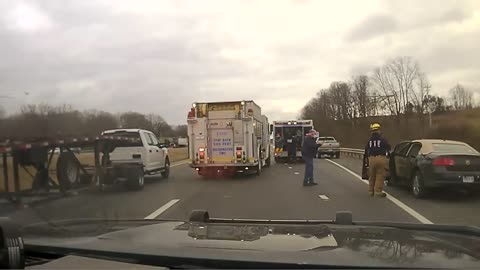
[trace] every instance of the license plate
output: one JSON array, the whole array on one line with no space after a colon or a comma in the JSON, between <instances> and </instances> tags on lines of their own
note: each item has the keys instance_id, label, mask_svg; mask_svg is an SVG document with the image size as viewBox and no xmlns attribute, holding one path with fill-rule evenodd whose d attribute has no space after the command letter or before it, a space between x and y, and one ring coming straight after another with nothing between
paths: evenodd
<instances>
[{"instance_id":1,"label":"license plate","mask_svg":"<svg viewBox=\"0 0 480 270\"><path fill-rule=\"evenodd\" d=\"M474 176L463 176L463 182L466 183L473 183L474 181Z\"/></svg>"}]
</instances>

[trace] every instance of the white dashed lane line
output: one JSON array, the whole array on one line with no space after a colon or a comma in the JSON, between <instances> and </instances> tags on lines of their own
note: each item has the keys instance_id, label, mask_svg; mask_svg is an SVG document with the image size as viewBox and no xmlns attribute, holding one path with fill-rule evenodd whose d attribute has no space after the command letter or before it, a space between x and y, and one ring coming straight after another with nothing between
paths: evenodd
<instances>
[{"instance_id":1,"label":"white dashed lane line","mask_svg":"<svg viewBox=\"0 0 480 270\"><path fill-rule=\"evenodd\" d=\"M325 201L329 200L329 197L325 195L321 194L322 195L318 195L319 198Z\"/></svg>"},{"instance_id":2,"label":"white dashed lane line","mask_svg":"<svg viewBox=\"0 0 480 270\"><path fill-rule=\"evenodd\" d=\"M178 199L174 199L168 202L164 205L159 208L155 211L153 212L149 215L144 218L145 219L154 219L160 215L175 204L179 201L181 201Z\"/></svg>"}]
</instances>

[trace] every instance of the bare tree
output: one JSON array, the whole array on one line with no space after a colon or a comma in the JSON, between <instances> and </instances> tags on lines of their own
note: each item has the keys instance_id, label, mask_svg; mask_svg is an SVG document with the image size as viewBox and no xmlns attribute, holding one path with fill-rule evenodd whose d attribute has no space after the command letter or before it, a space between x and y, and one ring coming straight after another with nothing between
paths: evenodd
<instances>
[{"instance_id":1,"label":"bare tree","mask_svg":"<svg viewBox=\"0 0 480 270\"><path fill-rule=\"evenodd\" d=\"M90 136L94 136L99 134L103 131L111 129L119 128L119 124L116 119L111 113L100 111L93 110L91 111L84 112L84 129L83 134Z\"/></svg>"},{"instance_id":2,"label":"bare tree","mask_svg":"<svg viewBox=\"0 0 480 270\"><path fill-rule=\"evenodd\" d=\"M376 105L370 101L369 84L369 80L368 76L364 75L360 75L353 78L353 83L352 81L353 89L352 95L353 97L353 103L356 108L359 117L366 117L372 114L374 110L371 105Z\"/></svg>"},{"instance_id":3,"label":"bare tree","mask_svg":"<svg viewBox=\"0 0 480 270\"><path fill-rule=\"evenodd\" d=\"M417 62L413 60L409 57L400 57L390 61L387 66L391 73L394 77L396 82L396 90L400 93L400 97L404 110L411 102L411 98L413 94L414 90L414 83L418 76L420 72L419 67Z\"/></svg>"},{"instance_id":4,"label":"bare tree","mask_svg":"<svg viewBox=\"0 0 480 270\"><path fill-rule=\"evenodd\" d=\"M151 130L152 128L151 122L146 118L146 116L140 113L136 112L126 112L128 113L123 113L120 117L120 121L122 129L123 128L137 128L142 129Z\"/></svg>"},{"instance_id":5,"label":"bare tree","mask_svg":"<svg viewBox=\"0 0 480 270\"><path fill-rule=\"evenodd\" d=\"M166 123L166 122L161 116L154 114L150 114L146 117L150 122L152 127L151 131L155 134L160 137L170 136L174 135L174 133L172 127Z\"/></svg>"},{"instance_id":6,"label":"bare tree","mask_svg":"<svg viewBox=\"0 0 480 270\"><path fill-rule=\"evenodd\" d=\"M400 115L403 111L401 99L400 94L396 89L390 73L387 67L383 66L374 70L372 77L372 81L376 90L377 96L383 96L382 101L383 109L387 111L391 115Z\"/></svg>"},{"instance_id":7,"label":"bare tree","mask_svg":"<svg viewBox=\"0 0 480 270\"><path fill-rule=\"evenodd\" d=\"M429 109L427 105L427 98L430 94L430 90L431 86L425 73L419 73L417 78L416 81L416 86L411 93L412 98L412 102L414 106L415 111L420 114L423 114L429 111L428 109Z\"/></svg>"},{"instance_id":8,"label":"bare tree","mask_svg":"<svg viewBox=\"0 0 480 270\"><path fill-rule=\"evenodd\" d=\"M420 73L420 69L418 63L409 57L399 57L389 61L384 65L374 70L372 80L377 91L386 98L384 98L384 104L388 110L392 115L399 115L412 110L414 106L414 100L417 98L422 101L421 93L416 92L415 85Z\"/></svg>"},{"instance_id":9,"label":"bare tree","mask_svg":"<svg viewBox=\"0 0 480 270\"><path fill-rule=\"evenodd\" d=\"M351 88L349 84L344 82L338 81L340 82L332 82L329 89L329 95L334 106L336 114L335 119L353 119L353 110L352 101Z\"/></svg>"},{"instance_id":10,"label":"bare tree","mask_svg":"<svg viewBox=\"0 0 480 270\"><path fill-rule=\"evenodd\" d=\"M450 95L453 107L456 110L460 110L470 108L474 107L473 106L473 92L467 89L462 85L461 84L457 84L457 85L450 89Z\"/></svg>"}]
</instances>

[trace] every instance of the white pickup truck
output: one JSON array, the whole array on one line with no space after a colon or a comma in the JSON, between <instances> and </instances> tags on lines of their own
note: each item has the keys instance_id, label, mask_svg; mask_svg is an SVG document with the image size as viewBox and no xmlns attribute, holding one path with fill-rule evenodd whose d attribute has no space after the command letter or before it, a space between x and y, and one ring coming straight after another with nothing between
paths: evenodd
<instances>
[{"instance_id":1,"label":"white pickup truck","mask_svg":"<svg viewBox=\"0 0 480 270\"><path fill-rule=\"evenodd\" d=\"M164 178L168 178L170 171L170 163L168 153L168 149L163 145L159 143L155 135L150 131L139 129L116 129L102 132L102 136L115 136L139 139L139 141L127 146L117 147L109 154L110 165L111 169L110 177L116 180L124 180L128 188L132 190L139 190L143 188L144 184L144 175L149 174L156 174L160 173Z\"/></svg>"},{"instance_id":2,"label":"white pickup truck","mask_svg":"<svg viewBox=\"0 0 480 270\"><path fill-rule=\"evenodd\" d=\"M320 144L319 149L318 147L317 157L320 158L324 155L327 155L331 157L339 158L340 156L340 145L338 141L333 137L319 137L317 140L317 144Z\"/></svg>"}]
</instances>

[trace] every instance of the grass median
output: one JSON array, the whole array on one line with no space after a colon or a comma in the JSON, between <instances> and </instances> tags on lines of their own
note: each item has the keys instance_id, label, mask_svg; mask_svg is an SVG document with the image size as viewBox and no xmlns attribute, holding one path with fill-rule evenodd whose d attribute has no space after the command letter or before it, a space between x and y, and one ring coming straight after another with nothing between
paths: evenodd
<instances>
[{"instance_id":1,"label":"grass median","mask_svg":"<svg viewBox=\"0 0 480 270\"><path fill-rule=\"evenodd\" d=\"M35 168L31 166L26 166L25 168L19 167L20 190L26 190L32 188L33 178L36 172ZM188 148L169 148L169 156L171 163L177 162L188 158ZM94 152L89 153L82 153L76 154L77 159L79 160L82 165L94 167ZM11 158L8 158L7 164L8 170L9 187L9 191L14 191L13 168L13 162ZM52 160L49 172L50 176L55 181L57 181L56 174L56 164L59 155L55 154ZM3 163L0 166L0 192L5 192L5 179L3 173L4 170Z\"/></svg>"}]
</instances>

